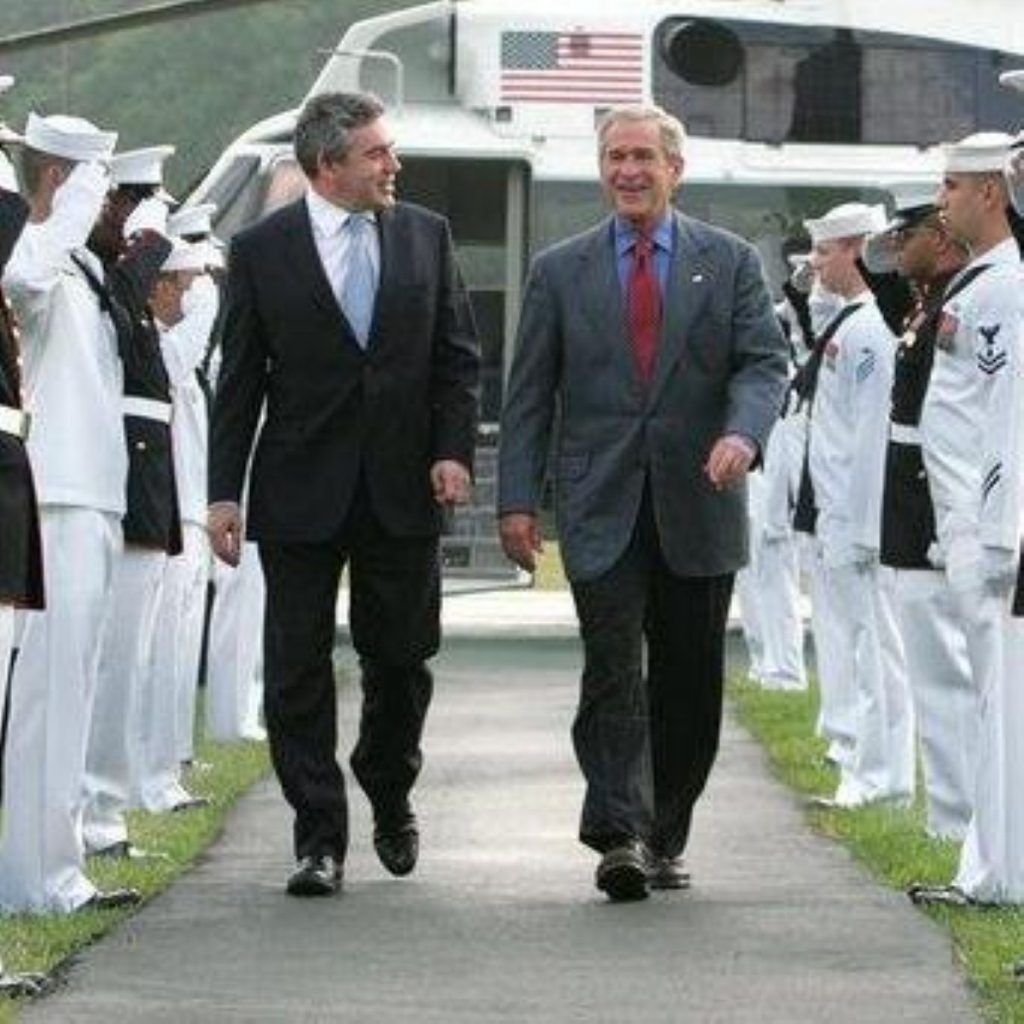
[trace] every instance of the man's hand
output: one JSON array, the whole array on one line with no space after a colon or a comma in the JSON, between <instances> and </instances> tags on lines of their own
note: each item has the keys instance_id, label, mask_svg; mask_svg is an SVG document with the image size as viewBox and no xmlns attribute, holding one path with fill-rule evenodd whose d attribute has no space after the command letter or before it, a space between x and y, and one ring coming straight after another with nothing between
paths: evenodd
<instances>
[{"instance_id":1,"label":"man's hand","mask_svg":"<svg viewBox=\"0 0 1024 1024\"><path fill-rule=\"evenodd\" d=\"M207 528L214 554L229 566L237 567L240 561L243 541L243 520L240 506L233 502L218 502L209 506L207 514Z\"/></svg>"},{"instance_id":2,"label":"man's hand","mask_svg":"<svg viewBox=\"0 0 1024 1024\"><path fill-rule=\"evenodd\" d=\"M531 573L536 570L536 555L544 551L537 517L529 513L509 513L499 517L499 534L503 549L508 558L523 569Z\"/></svg>"},{"instance_id":3,"label":"man's hand","mask_svg":"<svg viewBox=\"0 0 1024 1024\"><path fill-rule=\"evenodd\" d=\"M470 474L465 466L453 460L440 460L430 467L430 478L434 498L437 503L444 506L463 505L468 502L470 491Z\"/></svg>"},{"instance_id":4,"label":"man's hand","mask_svg":"<svg viewBox=\"0 0 1024 1024\"><path fill-rule=\"evenodd\" d=\"M716 441L704 466L705 473L716 490L723 490L742 480L752 464L756 455L756 447L751 441L744 437L734 434L728 434Z\"/></svg>"}]
</instances>

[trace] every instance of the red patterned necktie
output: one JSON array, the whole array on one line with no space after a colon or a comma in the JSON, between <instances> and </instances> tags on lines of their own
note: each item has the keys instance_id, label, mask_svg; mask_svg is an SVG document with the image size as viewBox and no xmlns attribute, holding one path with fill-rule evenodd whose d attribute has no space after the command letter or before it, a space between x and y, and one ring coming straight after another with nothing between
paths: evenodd
<instances>
[{"instance_id":1,"label":"red patterned necktie","mask_svg":"<svg viewBox=\"0 0 1024 1024\"><path fill-rule=\"evenodd\" d=\"M654 266L652 238L643 234L637 234L633 249L633 260L627 283L627 316L632 349L640 379L646 383L650 381L654 365L661 325L661 301L659 284Z\"/></svg>"}]
</instances>

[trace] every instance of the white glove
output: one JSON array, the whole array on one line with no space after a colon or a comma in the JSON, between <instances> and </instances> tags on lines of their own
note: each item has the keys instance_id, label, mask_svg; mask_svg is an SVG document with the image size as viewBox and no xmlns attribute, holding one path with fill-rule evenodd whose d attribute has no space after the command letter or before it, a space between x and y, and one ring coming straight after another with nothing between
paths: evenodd
<instances>
[{"instance_id":1,"label":"white glove","mask_svg":"<svg viewBox=\"0 0 1024 1024\"><path fill-rule=\"evenodd\" d=\"M168 206L157 197L149 197L140 201L125 221L123 228L123 235L125 239L130 239L135 233L145 230L151 230L163 235L167 235Z\"/></svg>"},{"instance_id":2,"label":"white glove","mask_svg":"<svg viewBox=\"0 0 1024 1024\"><path fill-rule=\"evenodd\" d=\"M4 152L0 149L0 189L12 192L18 192L19 188L17 176L14 167L10 160Z\"/></svg>"},{"instance_id":3,"label":"white glove","mask_svg":"<svg viewBox=\"0 0 1024 1024\"><path fill-rule=\"evenodd\" d=\"M84 245L92 228L98 219L111 183L110 168L99 162L77 163L67 178L54 193L51 216L58 230L61 243L70 249Z\"/></svg>"},{"instance_id":4,"label":"white glove","mask_svg":"<svg viewBox=\"0 0 1024 1024\"><path fill-rule=\"evenodd\" d=\"M195 318L208 321L211 327L217 313L219 302L219 292L212 278L207 274L202 274L194 279L182 298L182 311L184 316L188 318Z\"/></svg>"},{"instance_id":5,"label":"white glove","mask_svg":"<svg viewBox=\"0 0 1024 1024\"><path fill-rule=\"evenodd\" d=\"M981 577L989 589L1002 593L1010 590L1016 582L1017 572L1017 560L1016 553L1011 549L984 546L981 550Z\"/></svg>"}]
</instances>

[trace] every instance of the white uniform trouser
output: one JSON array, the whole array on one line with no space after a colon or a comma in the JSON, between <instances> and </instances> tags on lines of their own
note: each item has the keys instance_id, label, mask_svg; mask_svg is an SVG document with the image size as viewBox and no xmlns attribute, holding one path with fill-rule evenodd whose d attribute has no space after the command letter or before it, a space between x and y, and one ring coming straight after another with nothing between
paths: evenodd
<instances>
[{"instance_id":1,"label":"white uniform trouser","mask_svg":"<svg viewBox=\"0 0 1024 1024\"><path fill-rule=\"evenodd\" d=\"M762 679L764 668L764 649L762 619L762 609L757 590L756 573L756 565L758 554L752 544L750 551L750 560L747 566L737 572L734 587L739 606L739 616L748 656L747 676L750 681L760 683Z\"/></svg>"},{"instance_id":2,"label":"white uniform trouser","mask_svg":"<svg viewBox=\"0 0 1024 1024\"><path fill-rule=\"evenodd\" d=\"M238 569L233 569L218 560L215 566L215 592L209 634L206 679L207 732L212 739L231 741L257 737L261 732L258 720L262 686L261 672L262 642L265 587L256 544L245 543Z\"/></svg>"},{"instance_id":3,"label":"white uniform trouser","mask_svg":"<svg viewBox=\"0 0 1024 1024\"><path fill-rule=\"evenodd\" d=\"M1020 691L1024 664L1024 620L1008 615L1009 597L981 587L968 604L978 611L968 633L969 649L973 646L972 657L982 656L975 678L979 696L979 717L973 813L962 848L955 885L970 896L983 902L1024 903L1024 726L1024 700Z\"/></svg>"},{"instance_id":4,"label":"white uniform trouser","mask_svg":"<svg viewBox=\"0 0 1024 1024\"><path fill-rule=\"evenodd\" d=\"M127 839L125 813L129 806L132 771L132 739L140 705L141 691L151 654L164 565L168 557L163 552L126 545L115 568L111 613L107 620L101 647L97 690L86 764L83 836L87 850L99 850Z\"/></svg>"},{"instance_id":5,"label":"white uniform trouser","mask_svg":"<svg viewBox=\"0 0 1024 1024\"><path fill-rule=\"evenodd\" d=\"M765 540L756 541L755 584L759 597L762 648L760 681L765 688L786 690L805 689L807 684L803 650L804 638L800 610L799 560L797 546L792 536Z\"/></svg>"},{"instance_id":6,"label":"white uniform trouser","mask_svg":"<svg viewBox=\"0 0 1024 1024\"><path fill-rule=\"evenodd\" d=\"M121 538L119 517L87 508L42 506L41 518L47 610L27 616L12 682L11 709L5 759L5 802L0 848L0 906L9 911L69 912L89 900L97 890L84 874L81 819L86 750L95 691L100 642Z\"/></svg>"},{"instance_id":7,"label":"white uniform trouser","mask_svg":"<svg viewBox=\"0 0 1024 1024\"><path fill-rule=\"evenodd\" d=\"M842 610L835 625L844 649L850 652L855 705L854 743L851 760L840 766L840 781L834 798L841 806L855 806L881 799L911 800L913 793L913 722L899 638L889 600L877 564L825 567L824 580L833 607Z\"/></svg>"},{"instance_id":8,"label":"white uniform trouser","mask_svg":"<svg viewBox=\"0 0 1024 1024\"><path fill-rule=\"evenodd\" d=\"M13 649L14 629L14 609L9 606L0 605L0 715L6 706L9 678L10 661Z\"/></svg>"},{"instance_id":9,"label":"white uniform trouser","mask_svg":"<svg viewBox=\"0 0 1024 1024\"><path fill-rule=\"evenodd\" d=\"M978 704L968 660L966 639L956 612L955 598L942 571L927 569L897 569L896 573L896 613L903 642L909 684L914 704L926 789L927 831L935 837L962 840L970 818L974 791L974 764L977 747Z\"/></svg>"},{"instance_id":10,"label":"white uniform trouser","mask_svg":"<svg viewBox=\"0 0 1024 1024\"><path fill-rule=\"evenodd\" d=\"M200 658L209 561L209 549L205 528L193 522L182 522L183 552L166 561L150 669L144 677L134 737L132 795L134 804L152 812L167 811L191 797L180 781L180 750L182 746L178 730L184 726L178 709L185 703L190 710L188 730L191 735Z\"/></svg>"},{"instance_id":11,"label":"white uniform trouser","mask_svg":"<svg viewBox=\"0 0 1024 1024\"><path fill-rule=\"evenodd\" d=\"M838 765L848 763L852 756L856 732L856 697L853 687L854 671L852 653L840 629L840 621L845 613L841 606L836 608L834 594L826 583L821 544L817 537L805 535L803 542L811 596L811 624L820 694L820 708L817 732L829 742L828 756Z\"/></svg>"}]
</instances>

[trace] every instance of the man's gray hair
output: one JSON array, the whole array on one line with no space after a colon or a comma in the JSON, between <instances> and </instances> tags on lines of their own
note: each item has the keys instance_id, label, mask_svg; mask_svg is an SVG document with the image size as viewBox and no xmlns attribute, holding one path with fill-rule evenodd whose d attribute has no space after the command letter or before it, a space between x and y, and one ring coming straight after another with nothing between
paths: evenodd
<instances>
[{"instance_id":1,"label":"man's gray hair","mask_svg":"<svg viewBox=\"0 0 1024 1024\"><path fill-rule=\"evenodd\" d=\"M351 132L381 118L385 111L383 103L372 94L334 92L317 95L308 100L300 112L295 128L294 147L297 160L308 177L316 177L321 159L340 162L347 154L351 144Z\"/></svg>"},{"instance_id":2,"label":"man's gray hair","mask_svg":"<svg viewBox=\"0 0 1024 1024\"><path fill-rule=\"evenodd\" d=\"M658 127L663 149L670 158L682 159L686 135L683 122L657 105L619 105L610 109L601 121L598 131L599 155L603 155L606 135L612 126L622 123L653 122Z\"/></svg>"}]
</instances>

